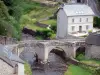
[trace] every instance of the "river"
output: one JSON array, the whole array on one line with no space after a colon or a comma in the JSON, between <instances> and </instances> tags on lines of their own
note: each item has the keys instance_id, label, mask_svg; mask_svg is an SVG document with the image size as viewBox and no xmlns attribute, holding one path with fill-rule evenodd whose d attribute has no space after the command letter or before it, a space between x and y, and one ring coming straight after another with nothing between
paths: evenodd
<instances>
[{"instance_id":1,"label":"river","mask_svg":"<svg viewBox=\"0 0 100 75\"><path fill-rule=\"evenodd\" d=\"M47 60L51 61L47 64L41 66L37 69L38 68L33 68L33 75L64 75L64 73L67 69L67 67L63 60L57 55L53 53L50 53L49 55L49 59ZM34 67L34 66L33 65L33 67Z\"/></svg>"}]
</instances>

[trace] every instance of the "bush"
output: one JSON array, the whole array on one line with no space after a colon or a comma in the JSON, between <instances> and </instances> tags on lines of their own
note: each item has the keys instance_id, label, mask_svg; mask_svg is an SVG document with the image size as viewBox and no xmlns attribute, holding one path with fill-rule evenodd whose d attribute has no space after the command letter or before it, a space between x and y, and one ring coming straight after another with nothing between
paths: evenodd
<instances>
[{"instance_id":1,"label":"bush","mask_svg":"<svg viewBox=\"0 0 100 75\"><path fill-rule=\"evenodd\" d=\"M57 28L57 26L56 25L52 25L51 28L56 34Z\"/></svg>"},{"instance_id":2,"label":"bush","mask_svg":"<svg viewBox=\"0 0 100 75\"><path fill-rule=\"evenodd\" d=\"M85 58L86 57L82 54L81 54L79 55L78 55L76 59L80 61L80 60L84 60Z\"/></svg>"},{"instance_id":3,"label":"bush","mask_svg":"<svg viewBox=\"0 0 100 75\"><path fill-rule=\"evenodd\" d=\"M44 30L37 30L36 32L36 36L42 36L43 39L50 39L51 35L52 37L53 31L51 30L46 29Z\"/></svg>"},{"instance_id":4,"label":"bush","mask_svg":"<svg viewBox=\"0 0 100 75\"><path fill-rule=\"evenodd\" d=\"M100 68L97 68L94 73L93 75L100 75Z\"/></svg>"},{"instance_id":5,"label":"bush","mask_svg":"<svg viewBox=\"0 0 100 75\"><path fill-rule=\"evenodd\" d=\"M96 17L94 17L94 27L99 27L100 29L100 18Z\"/></svg>"}]
</instances>

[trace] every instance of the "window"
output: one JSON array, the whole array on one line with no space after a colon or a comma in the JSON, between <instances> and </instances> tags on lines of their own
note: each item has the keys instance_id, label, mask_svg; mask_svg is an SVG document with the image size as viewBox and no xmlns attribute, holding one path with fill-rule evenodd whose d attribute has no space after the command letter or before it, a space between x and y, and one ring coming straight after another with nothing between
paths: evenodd
<instances>
[{"instance_id":1,"label":"window","mask_svg":"<svg viewBox=\"0 0 100 75\"><path fill-rule=\"evenodd\" d=\"M86 22L88 22L88 18L86 18Z\"/></svg>"},{"instance_id":2,"label":"window","mask_svg":"<svg viewBox=\"0 0 100 75\"><path fill-rule=\"evenodd\" d=\"M89 28L88 24L87 26L86 24L86 30L90 29Z\"/></svg>"},{"instance_id":3,"label":"window","mask_svg":"<svg viewBox=\"0 0 100 75\"><path fill-rule=\"evenodd\" d=\"M80 17L80 21L81 23L81 19Z\"/></svg>"},{"instance_id":4,"label":"window","mask_svg":"<svg viewBox=\"0 0 100 75\"><path fill-rule=\"evenodd\" d=\"M74 19L72 19L72 22L74 22Z\"/></svg>"},{"instance_id":5,"label":"window","mask_svg":"<svg viewBox=\"0 0 100 75\"><path fill-rule=\"evenodd\" d=\"M72 26L72 31L74 31L75 30L75 26Z\"/></svg>"}]
</instances>

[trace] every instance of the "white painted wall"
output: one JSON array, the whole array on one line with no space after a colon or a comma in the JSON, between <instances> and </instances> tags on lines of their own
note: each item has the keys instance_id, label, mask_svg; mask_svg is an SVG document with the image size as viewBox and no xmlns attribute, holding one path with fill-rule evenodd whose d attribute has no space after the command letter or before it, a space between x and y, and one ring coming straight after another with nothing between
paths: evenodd
<instances>
[{"instance_id":1,"label":"white painted wall","mask_svg":"<svg viewBox=\"0 0 100 75\"><path fill-rule=\"evenodd\" d=\"M57 16L57 38L65 38L67 36L68 28L68 22L66 21L68 21L67 18L67 17L63 9L60 9Z\"/></svg>"},{"instance_id":2,"label":"white painted wall","mask_svg":"<svg viewBox=\"0 0 100 75\"><path fill-rule=\"evenodd\" d=\"M93 16L74 16L72 17L68 17L68 33L76 32L79 31L79 26L82 26L82 31L84 31L88 32L89 30L93 30ZM75 26L75 30L73 32L72 30L72 26ZM89 28L87 31L86 27L88 24ZM74 19L74 22L72 22L72 19ZM81 17L81 21L80 23L80 19ZM87 19L88 17L88 21L87 23Z\"/></svg>"},{"instance_id":3,"label":"white painted wall","mask_svg":"<svg viewBox=\"0 0 100 75\"><path fill-rule=\"evenodd\" d=\"M18 75L24 75L24 64L20 63L18 63Z\"/></svg>"}]
</instances>

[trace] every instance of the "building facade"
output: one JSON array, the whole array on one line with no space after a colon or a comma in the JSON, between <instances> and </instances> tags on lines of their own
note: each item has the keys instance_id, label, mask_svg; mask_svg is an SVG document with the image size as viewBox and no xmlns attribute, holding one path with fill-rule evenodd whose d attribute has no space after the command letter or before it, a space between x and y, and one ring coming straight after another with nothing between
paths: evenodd
<instances>
[{"instance_id":1,"label":"building facade","mask_svg":"<svg viewBox=\"0 0 100 75\"><path fill-rule=\"evenodd\" d=\"M62 7L60 7L57 15L57 37L62 38L66 38L67 36L67 34L80 33L87 33L88 31L92 31L93 29L93 19L94 13L90 7L84 4L69 4L67 5L62 5Z\"/></svg>"}]
</instances>

